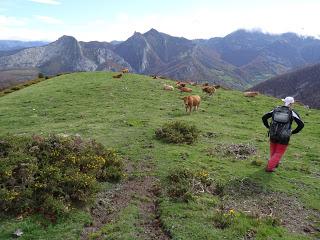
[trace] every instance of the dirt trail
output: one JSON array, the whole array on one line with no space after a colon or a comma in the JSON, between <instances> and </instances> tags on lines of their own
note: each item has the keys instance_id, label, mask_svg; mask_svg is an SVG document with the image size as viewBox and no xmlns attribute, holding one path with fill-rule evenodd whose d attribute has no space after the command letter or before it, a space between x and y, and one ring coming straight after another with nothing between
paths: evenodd
<instances>
[{"instance_id":1,"label":"dirt trail","mask_svg":"<svg viewBox=\"0 0 320 240\"><path fill-rule=\"evenodd\" d=\"M153 240L154 239L165 240L170 239L170 235L162 229L162 225L158 217L157 196L158 192L157 181L155 177L150 176L151 168L150 166L140 167L139 172L144 173L143 176L132 178L118 184L111 190L99 193L95 205L91 208L91 213L93 220L92 225L85 227L81 235L81 240L89 239L89 235L99 230L103 226L109 223L116 221L118 216L121 211L128 206L135 196L140 196L138 197L145 200L139 202L139 215L142 220L136 224L143 228L143 232L136 236L137 239ZM128 175L132 174L133 170L132 166L128 166L127 173ZM105 239L102 236L101 239Z\"/></svg>"}]
</instances>

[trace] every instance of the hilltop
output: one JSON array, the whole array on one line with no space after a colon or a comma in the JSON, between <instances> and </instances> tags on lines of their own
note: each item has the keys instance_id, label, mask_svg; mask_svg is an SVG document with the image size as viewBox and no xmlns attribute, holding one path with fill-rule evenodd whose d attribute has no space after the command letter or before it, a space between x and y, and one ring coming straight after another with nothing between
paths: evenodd
<instances>
[{"instance_id":1,"label":"hilltop","mask_svg":"<svg viewBox=\"0 0 320 240\"><path fill-rule=\"evenodd\" d=\"M320 157L319 134L320 112L297 105L296 109L306 124L305 129L291 140L288 150L280 166L275 173L270 174L263 171L268 155L268 140L261 119L262 115L280 103L279 99L261 95L255 98L245 98L241 92L220 89L211 97L205 96L199 87L193 87L193 94L199 94L202 98L200 110L186 115L181 97L185 95L177 91L169 92L162 90L163 83L174 84L171 80L156 79L136 74L126 74L120 79L112 79L113 73L103 72L93 73L75 73L52 78L42 82L4 96L0 98L0 116L1 136L8 134L23 135L40 134L47 135L52 133L77 134L85 138L93 138L102 143L108 148L114 148L122 157L126 165L126 178L119 184L105 183L91 211L76 209L67 217L59 219L56 224L42 221L40 216L32 216L19 219L1 216L0 225L0 239L8 239L17 228L21 228L25 234L19 239L79 239L80 234L84 231L91 234L93 239L185 239L306 239L319 238L319 226L312 223L320 217L319 184L319 169ZM155 139L155 131L165 123L179 120L195 125L200 131L199 140L193 144L169 144ZM179 191L178 182L169 182L176 177L180 177L192 200L186 202L172 199L169 190L176 186ZM214 182L215 189L201 189L203 181Z\"/></svg>"}]
</instances>

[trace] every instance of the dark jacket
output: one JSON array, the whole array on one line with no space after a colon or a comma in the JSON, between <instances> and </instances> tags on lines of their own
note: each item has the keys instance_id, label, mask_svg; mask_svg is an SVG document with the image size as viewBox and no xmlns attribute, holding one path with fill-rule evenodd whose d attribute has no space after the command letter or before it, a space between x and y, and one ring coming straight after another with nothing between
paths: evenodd
<instances>
[{"instance_id":1,"label":"dark jacket","mask_svg":"<svg viewBox=\"0 0 320 240\"><path fill-rule=\"evenodd\" d=\"M290 121L290 130L293 120L296 122L297 126L294 130L291 131L291 134L295 134L299 132L303 129L304 125L304 124L297 112L296 112L292 110L291 109L292 113L292 117ZM265 114L262 118L263 123L265 126L265 127L269 129L270 127L270 123L269 125L268 119L272 117L274 109L273 110ZM286 140L281 142L278 141L280 140L272 139L270 136L270 141L273 142L282 144L286 144L287 145L289 143L290 137Z\"/></svg>"}]
</instances>

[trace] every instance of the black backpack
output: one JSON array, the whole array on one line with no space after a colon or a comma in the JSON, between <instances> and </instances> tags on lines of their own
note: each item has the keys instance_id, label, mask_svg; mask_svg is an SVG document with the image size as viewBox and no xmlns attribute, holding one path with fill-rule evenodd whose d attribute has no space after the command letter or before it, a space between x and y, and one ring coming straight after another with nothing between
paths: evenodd
<instances>
[{"instance_id":1,"label":"black backpack","mask_svg":"<svg viewBox=\"0 0 320 240\"><path fill-rule=\"evenodd\" d=\"M270 139L274 140L281 144L288 144L291 134L291 133L292 111L287 107L282 106L274 109L272 115L272 120L269 131L270 137Z\"/></svg>"}]
</instances>

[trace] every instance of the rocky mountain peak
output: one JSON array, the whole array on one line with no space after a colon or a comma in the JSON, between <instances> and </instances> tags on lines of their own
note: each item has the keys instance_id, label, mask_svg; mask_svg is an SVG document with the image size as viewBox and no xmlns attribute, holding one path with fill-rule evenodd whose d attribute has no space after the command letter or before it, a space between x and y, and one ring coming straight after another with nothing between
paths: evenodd
<instances>
[{"instance_id":1,"label":"rocky mountain peak","mask_svg":"<svg viewBox=\"0 0 320 240\"><path fill-rule=\"evenodd\" d=\"M77 40L72 36L63 35L63 36L59 38L59 39L55 41L55 43L66 44L72 44L77 43Z\"/></svg>"},{"instance_id":2,"label":"rocky mountain peak","mask_svg":"<svg viewBox=\"0 0 320 240\"><path fill-rule=\"evenodd\" d=\"M162 34L156 30L157 29L152 28L143 35L157 35Z\"/></svg>"}]
</instances>

